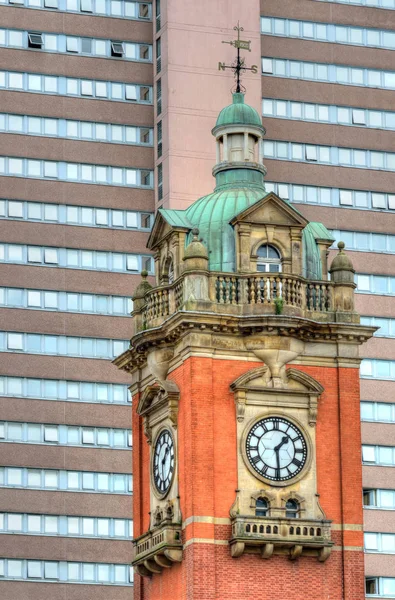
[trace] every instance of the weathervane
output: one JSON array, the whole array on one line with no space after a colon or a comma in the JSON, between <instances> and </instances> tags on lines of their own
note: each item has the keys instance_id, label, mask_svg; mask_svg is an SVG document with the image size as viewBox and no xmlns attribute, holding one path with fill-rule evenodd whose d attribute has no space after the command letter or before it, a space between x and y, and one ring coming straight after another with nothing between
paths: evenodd
<instances>
[{"instance_id":1,"label":"weathervane","mask_svg":"<svg viewBox=\"0 0 395 600\"><path fill-rule=\"evenodd\" d=\"M236 92L245 92L245 88L241 84L241 72L250 71L255 74L259 71L257 65L253 65L250 67L246 67L245 63L245 59L240 57L240 50L246 50L250 52L251 41L241 40L240 37L240 32L244 31L244 27L240 27L239 23L233 28L238 34L237 40L229 41L223 41L222 43L229 44L237 49L237 59L230 65L220 62L218 64L218 70L232 69L236 80Z\"/></svg>"}]
</instances>

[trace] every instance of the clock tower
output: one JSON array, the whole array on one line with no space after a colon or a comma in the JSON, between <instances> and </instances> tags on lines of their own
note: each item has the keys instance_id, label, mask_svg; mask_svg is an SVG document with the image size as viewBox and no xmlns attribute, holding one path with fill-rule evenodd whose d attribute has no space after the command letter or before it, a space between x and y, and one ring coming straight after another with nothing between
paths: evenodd
<instances>
[{"instance_id":1,"label":"clock tower","mask_svg":"<svg viewBox=\"0 0 395 600\"><path fill-rule=\"evenodd\" d=\"M148 244L156 260L156 282L153 288L144 274L134 297L130 349L116 359L114 364L130 373L133 401L134 551L134 600L362 600L364 593L358 346L372 336L374 329L360 325L354 306L354 270L341 242L329 269L326 260L333 239L323 224L309 222L292 204L265 190L262 145L264 131L259 114L245 103L244 93L235 92L231 104L222 110L212 131L217 148L217 163L212 171L217 183L213 193L197 200L186 210L159 209Z\"/></svg>"}]
</instances>

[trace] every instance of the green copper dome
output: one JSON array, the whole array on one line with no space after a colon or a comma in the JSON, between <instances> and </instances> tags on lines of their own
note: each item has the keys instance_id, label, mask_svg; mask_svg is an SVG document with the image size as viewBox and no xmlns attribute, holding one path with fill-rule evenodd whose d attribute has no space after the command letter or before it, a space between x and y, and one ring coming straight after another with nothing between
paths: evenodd
<instances>
[{"instance_id":1,"label":"green copper dome","mask_svg":"<svg viewBox=\"0 0 395 600\"><path fill-rule=\"evenodd\" d=\"M186 214L190 223L199 228L199 236L208 249L210 271L235 272L235 233L233 228L230 224L231 219L244 210L253 205L267 194L263 186L250 186L246 183L244 187L240 185L233 187L222 187L213 193L199 199L187 209Z\"/></svg>"},{"instance_id":2,"label":"green copper dome","mask_svg":"<svg viewBox=\"0 0 395 600\"><path fill-rule=\"evenodd\" d=\"M215 128L230 125L248 125L262 128L262 121L260 116L256 110L249 105L244 103L244 94L240 93L233 93L233 103L222 109L218 117Z\"/></svg>"},{"instance_id":3,"label":"green copper dome","mask_svg":"<svg viewBox=\"0 0 395 600\"><path fill-rule=\"evenodd\" d=\"M233 93L233 103L222 110L213 131L217 139L217 144L221 144L221 135L227 134L227 148L219 157L219 161L213 170L216 181L214 192L199 199L185 210L159 209L159 212L171 226L181 227L188 232L185 243L186 247L194 240L193 229L198 227L199 233L195 234L207 250L209 271L231 273L236 271L236 234L231 222L235 217L260 201L267 195L264 180L266 170L262 163L259 145L265 131L261 122L261 118L255 109L244 103L244 94ZM320 250L316 240L329 239L329 232L319 223L310 223L303 230L303 271L306 277L313 279L321 279L322 275L321 269ZM240 135L247 131L249 144L246 158L245 147L240 148ZM226 126L234 126L227 132ZM296 208L290 205L295 212L299 212ZM202 252L201 243L198 252Z\"/></svg>"}]
</instances>

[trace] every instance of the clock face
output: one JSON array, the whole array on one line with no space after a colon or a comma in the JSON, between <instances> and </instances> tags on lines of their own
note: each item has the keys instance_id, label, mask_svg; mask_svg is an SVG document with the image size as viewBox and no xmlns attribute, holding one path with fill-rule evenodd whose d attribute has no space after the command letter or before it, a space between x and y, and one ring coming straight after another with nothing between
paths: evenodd
<instances>
[{"instance_id":1,"label":"clock face","mask_svg":"<svg viewBox=\"0 0 395 600\"><path fill-rule=\"evenodd\" d=\"M163 495L167 493L171 485L174 471L175 460L174 451L174 444L173 439L169 431L165 429L160 434L155 444L153 459L153 475L155 486L160 495Z\"/></svg>"},{"instance_id":2,"label":"clock face","mask_svg":"<svg viewBox=\"0 0 395 600\"><path fill-rule=\"evenodd\" d=\"M307 460L307 444L301 431L292 422L280 417L268 417L260 420L253 425L246 438L246 451L248 459L253 469L261 476L269 480L278 482L290 480L301 472Z\"/></svg>"}]
</instances>

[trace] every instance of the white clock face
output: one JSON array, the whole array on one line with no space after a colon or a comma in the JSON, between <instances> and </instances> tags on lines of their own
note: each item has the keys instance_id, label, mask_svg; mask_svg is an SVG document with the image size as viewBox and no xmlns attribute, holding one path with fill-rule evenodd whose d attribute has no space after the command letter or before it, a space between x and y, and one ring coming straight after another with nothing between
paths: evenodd
<instances>
[{"instance_id":1,"label":"white clock face","mask_svg":"<svg viewBox=\"0 0 395 600\"><path fill-rule=\"evenodd\" d=\"M292 422L280 417L267 417L256 422L250 430L246 439L246 454L253 469L261 476L269 480L278 482L290 480L301 472L307 460L307 444L301 431Z\"/></svg>"},{"instance_id":2,"label":"white clock face","mask_svg":"<svg viewBox=\"0 0 395 600\"><path fill-rule=\"evenodd\" d=\"M160 495L166 494L170 488L174 472L175 461L174 450L174 444L173 439L169 431L165 429L160 434L155 444L153 459L153 477L156 488Z\"/></svg>"}]
</instances>

